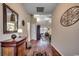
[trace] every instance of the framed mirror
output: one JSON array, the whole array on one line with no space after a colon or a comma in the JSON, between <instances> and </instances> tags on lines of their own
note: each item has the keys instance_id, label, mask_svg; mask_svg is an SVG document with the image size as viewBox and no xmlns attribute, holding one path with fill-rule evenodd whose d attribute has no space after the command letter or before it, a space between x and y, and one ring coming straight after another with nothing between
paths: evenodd
<instances>
[{"instance_id":1,"label":"framed mirror","mask_svg":"<svg viewBox=\"0 0 79 59\"><path fill-rule=\"evenodd\" d=\"M4 3L3 4L3 33L11 33L19 31L18 30L18 13L16 12L7 5Z\"/></svg>"}]
</instances>

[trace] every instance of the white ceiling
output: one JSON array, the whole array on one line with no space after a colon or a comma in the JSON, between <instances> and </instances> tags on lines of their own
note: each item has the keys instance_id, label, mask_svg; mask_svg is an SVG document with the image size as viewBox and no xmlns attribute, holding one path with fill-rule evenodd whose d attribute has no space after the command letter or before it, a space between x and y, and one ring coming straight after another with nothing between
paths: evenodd
<instances>
[{"instance_id":1,"label":"white ceiling","mask_svg":"<svg viewBox=\"0 0 79 59\"><path fill-rule=\"evenodd\" d=\"M51 14L55 7L56 7L57 3L23 3L23 5L27 12L31 14ZM42 13L37 13L36 7L44 7L44 12ZM41 0L39 0L39 1L40 1Z\"/></svg>"},{"instance_id":2,"label":"white ceiling","mask_svg":"<svg viewBox=\"0 0 79 59\"><path fill-rule=\"evenodd\" d=\"M51 21L51 15L53 13L53 11L55 8L57 4L57 3L23 3L22 5L23 5L24 8L29 14L38 15L36 17L37 18L37 21L38 21L37 24L41 25L42 27L48 27L49 28L51 24L49 21ZM36 7L44 7L44 12L40 13L38 13ZM46 19L49 19L49 20L46 20ZM40 21L38 21L39 19ZM40 0L39 0L40 1ZM50 18L50 19L49 18Z\"/></svg>"}]
</instances>

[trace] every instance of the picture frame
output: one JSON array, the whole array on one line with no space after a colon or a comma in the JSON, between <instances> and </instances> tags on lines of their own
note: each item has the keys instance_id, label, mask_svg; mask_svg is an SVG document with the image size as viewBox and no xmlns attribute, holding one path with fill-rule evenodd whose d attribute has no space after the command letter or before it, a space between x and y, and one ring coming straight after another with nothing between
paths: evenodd
<instances>
[{"instance_id":1,"label":"picture frame","mask_svg":"<svg viewBox=\"0 0 79 59\"><path fill-rule=\"evenodd\" d=\"M25 22L26 21L22 20L22 26L25 26Z\"/></svg>"}]
</instances>

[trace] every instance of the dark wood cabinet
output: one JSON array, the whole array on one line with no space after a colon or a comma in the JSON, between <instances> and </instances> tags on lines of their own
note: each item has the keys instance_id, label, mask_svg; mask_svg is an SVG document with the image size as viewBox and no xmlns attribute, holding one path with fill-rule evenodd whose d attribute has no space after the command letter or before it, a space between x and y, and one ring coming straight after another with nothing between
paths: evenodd
<instances>
[{"instance_id":1,"label":"dark wood cabinet","mask_svg":"<svg viewBox=\"0 0 79 59\"><path fill-rule=\"evenodd\" d=\"M26 54L26 38L18 38L15 40L8 40L1 42L1 49L2 51L1 52L2 56L25 56Z\"/></svg>"}]
</instances>

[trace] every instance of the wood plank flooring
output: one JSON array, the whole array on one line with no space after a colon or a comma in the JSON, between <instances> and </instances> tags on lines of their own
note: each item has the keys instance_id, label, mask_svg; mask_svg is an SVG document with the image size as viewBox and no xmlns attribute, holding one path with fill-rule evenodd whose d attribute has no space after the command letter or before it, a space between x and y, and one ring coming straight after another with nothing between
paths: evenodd
<instances>
[{"instance_id":1,"label":"wood plank flooring","mask_svg":"<svg viewBox=\"0 0 79 59\"><path fill-rule=\"evenodd\" d=\"M41 56L61 56L55 49L52 45L51 47L51 44L46 40L42 40L36 41L38 40L32 40L31 43L31 48L30 49L26 49L26 52L27 56L38 56L36 55Z\"/></svg>"}]
</instances>

